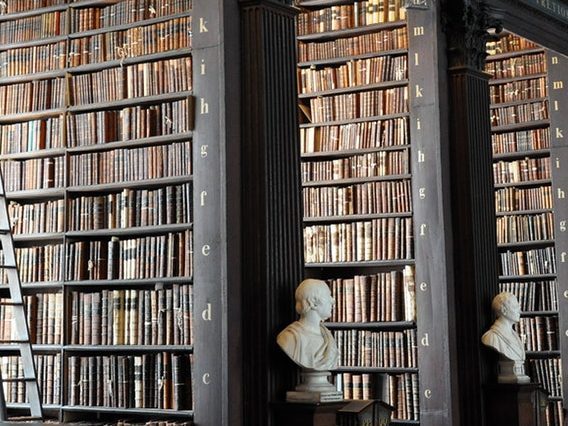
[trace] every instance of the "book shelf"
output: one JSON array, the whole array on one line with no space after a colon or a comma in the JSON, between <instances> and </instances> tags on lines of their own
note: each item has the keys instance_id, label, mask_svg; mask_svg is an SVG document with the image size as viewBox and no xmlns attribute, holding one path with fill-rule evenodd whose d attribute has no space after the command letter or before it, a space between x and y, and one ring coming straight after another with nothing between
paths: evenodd
<instances>
[{"instance_id":1,"label":"book shelf","mask_svg":"<svg viewBox=\"0 0 568 426\"><path fill-rule=\"evenodd\" d=\"M554 162L551 144L550 91L551 86L545 50L536 44L507 31L498 41L489 43L486 71L491 74L490 87L493 164L494 173L497 241L500 259L499 291L508 291L516 295L521 305L522 314L517 330L525 344L528 373L533 381L541 383L549 393L549 403L546 414L547 425L563 425L562 366L559 329L559 287L556 227L558 213L554 193L558 184L553 178L552 171Z\"/></svg>"},{"instance_id":2,"label":"book shelf","mask_svg":"<svg viewBox=\"0 0 568 426\"><path fill-rule=\"evenodd\" d=\"M439 120L438 98L433 92L429 102L423 101L424 79L437 68L436 51L425 50L429 42L436 47L436 9L402 8L400 1L300 1L297 36L301 163L304 221L304 254L306 275L326 279L336 300L335 309L328 325L337 340L340 352L339 365L334 373L337 387L347 399L381 398L395 407L392 418L394 424L441 424L451 417L447 405L450 389L432 370L432 365L448 366L447 354L432 347L448 344L444 309L433 314L432 292L442 301L446 296L444 271L429 269L433 250L441 263L446 243L430 235L430 229L440 218L437 203L423 203L426 197L436 199L438 177L431 171L440 169L439 151L428 141L435 137L436 128L421 129L420 120ZM427 24L433 31L423 32Z\"/></svg>"},{"instance_id":3,"label":"book shelf","mask_svg":"<svg viewBox=\"0 0 568 426\"><path fill-rule=\"evenodd\" d=\"M192 1L41 1L9 2L0 13L0 164L6 185L19 264L47 416L62 421L164 420L184 424L193 419L193 180L192 157L193 125ZM2 374L17 374L20 365L9 347L1 347ZM10 409L17 413L26 399L22 389L10 385L7 394ZM3 322L2 337L10 337L11 311L7 307L0 312Z\"/></svg>"}]
</instances>

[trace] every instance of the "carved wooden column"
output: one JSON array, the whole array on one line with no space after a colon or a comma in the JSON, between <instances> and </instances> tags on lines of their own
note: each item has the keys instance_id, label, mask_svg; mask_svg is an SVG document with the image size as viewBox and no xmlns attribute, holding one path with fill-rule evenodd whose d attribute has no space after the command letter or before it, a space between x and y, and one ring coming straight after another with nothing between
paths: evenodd
<instances>
[{"instance_id":1,"label":"carved wooden column","mask_svg":"<svg viewBox=\"0 0 568 426\"><path fill-rule=\"evenodd\" d=\"M460 414L462 426L468 425L477 426L485 424L483 404L482 386L490 380L493 357L488 350L482 347L480 337L491 324L491 301L498 288L498 260L496 240L491 146L490 139L489 76L482 71L486 55L485 44L489 36L486 30L491 24L485 6L475 1L446 1L447 32L449 52L450 158L452 221L454 240L454 283Z\"/></svg>"},{"instance_id":2,"label":"carved wooden column","mask_svg":"<svg viewBox=\"0 0 568 426\"><path fill-rule=\"evenodd\" d=\"M295 32L294 9L282 3L264 0L241 1L242 147L241 151L242 183L242 250L243 266L242 277L243 299L243 371L244 423L248 426L272 425L270 402L284 398L285 391L294 388L297 370L276 345L276 334L295 319L293 293L302 276L303 270L299 149L296 107Z\"/></svg>"}]
</instances>

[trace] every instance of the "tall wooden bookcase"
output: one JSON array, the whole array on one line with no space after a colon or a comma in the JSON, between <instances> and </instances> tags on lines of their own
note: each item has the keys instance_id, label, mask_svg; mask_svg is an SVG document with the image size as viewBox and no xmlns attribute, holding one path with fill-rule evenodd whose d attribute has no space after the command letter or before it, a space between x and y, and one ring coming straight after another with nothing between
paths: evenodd
<instances>
[{"instance_id":1,"label":"tall wooden bookcase","mask_svg":"<svg viewBox=\"0 0 568 426\"><path fill-rule=\"evenodd\" d=\"M193 288L193 190L192 149L194 118L192 88L192 2L96 1L38 1L5 3L0 20L2 66L0 82L2 100L0 130L2 137L1 167L6 181L20 269L26 295L47 416L62 420L168 419L186 422L193 418ZM2 347L3 367L16 372L18 367L8 347ZM9 391L9 408L17 410L25 396L15 387ZM10 324L10 309L2 311L5 326Z\"/></svg>"},{"instance_id":2,"label":"tall wooden bookcase","mask_svg":"<svg viewBox=\"0 0 568 426\"><path fill-rule=\"evenodd\" d=\"M400 2L302 1L298 5L304 8L298 19L298 70L299 104L306 123L300 125L303 167L302 172L304 203L304 239L307 274L328 280L336 299L335 317L329 325L339 342L341 356L335 382L347 398L383 397L395 407L392 421L396 424L445 424L456 416L451 403L453 372L442 376L432 366L453 365L447 350L453 331L450 326L448 282L451 272L443 266L451 262L449 242L441 231L448 220L448 210L443 207L443 181L448 172L444 148L431 142L439 139L443 110L439 107L445 85L436 78L440 64L439 32L436 8L402 8Z\"/></svg>"}]
</instances>

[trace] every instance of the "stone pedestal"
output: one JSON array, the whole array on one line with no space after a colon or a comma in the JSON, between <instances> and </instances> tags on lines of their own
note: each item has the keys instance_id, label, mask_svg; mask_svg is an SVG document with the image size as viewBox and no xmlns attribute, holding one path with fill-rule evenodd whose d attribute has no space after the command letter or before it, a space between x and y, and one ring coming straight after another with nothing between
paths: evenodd
<instances>
[{"instance_id":1,"label":"stone pedestal","mask_svg":"<svg viewBox=\"0 0 568 426\"><path fill-rule=\"evenodd\" d=\"M343 393L337 390L329 381L331 374L329 371L313 371L303 370L301 374L301 383L296 387L295 391L288 391L286 394L286 402L312 403L336 402L343 400Z\"/></svg>"},{"instance_id":2,"label":"stone pedestal","mask_svg":"<svg viewBox=\"0 0 568 426\"><path fill-rule=\"evenodd\" d=\"M547 394L540 384L529 383L527 384L494 384L485 386L486 417L488 426L543 426L546 424L545 415L545 411L548 400Z\"/></svg>"},{"instance_id":3,"label":"stone pedestal","mask_svg":"<svg viewBox=\"0 0 568 426\"><path fill-rule=\"evenodd\" d=\"M272 404L276 421L275 426L336 426L337 411L345 406L346 402L324 403L301 403L282 402Z\"/></svg>"},{"instance_id":4,"label":"stone pedestal","mask_svg":"<svg viewBox=\"0 0 568 426\"><path fill-rule=\"evenodd\" d=\"M524 363L523 361L500 360L498 366L498 383L509 384L521 384L530 382L530 378L525 374Z\"/></svg>"}]
</instances>

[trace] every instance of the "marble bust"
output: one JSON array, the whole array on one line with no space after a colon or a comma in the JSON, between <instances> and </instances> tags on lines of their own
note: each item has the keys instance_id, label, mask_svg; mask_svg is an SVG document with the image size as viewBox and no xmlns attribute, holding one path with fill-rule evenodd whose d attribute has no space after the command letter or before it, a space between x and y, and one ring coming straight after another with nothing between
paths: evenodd
<instances>
[{"instance_id":1,"label":"marble bust","mask_svg":"<svg viewBox=\"0 0 568 426\"><path fill-rule=\"evenodd\" d=\"M338 351L335 340L330 332L322 323L331 316L332 310L335 303L328 286L324 281L313 279L306 279L300 283L295 292L296 310L300 318L286 327L277 337L277 342L280 347L296 364L305 369L321 371L332 369L337 365Z\"/></svg>"},{"instance_id":2,"label":"marble bust","mask_svg":"<svg viewBox=\"0 0 568 426\"><path fill-rule=\"evenodd\" d=\"M517 332L513 329L513 325L520 320L520 305L515 295L507 292L501 292L493 299L492 308L497 316L497 318L491 327L482 337L482 343L496 351L500 356L498 381L501 383L524 383L531 380L524 373L525 350L524 345Z\"/></svg>"}]
</instances>

